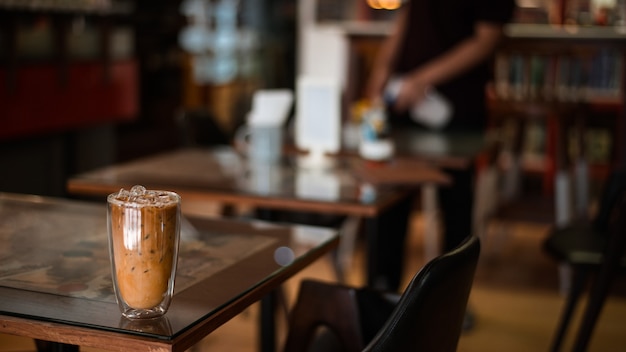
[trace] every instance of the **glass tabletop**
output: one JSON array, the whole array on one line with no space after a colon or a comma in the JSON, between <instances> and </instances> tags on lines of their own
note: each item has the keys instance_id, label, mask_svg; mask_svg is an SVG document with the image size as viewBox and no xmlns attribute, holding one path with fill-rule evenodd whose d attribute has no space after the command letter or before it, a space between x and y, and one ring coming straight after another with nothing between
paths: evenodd
<instances>
[{"instance_id":1,"label":"glass tabletop","mask_svg":"<svg viewBox=\"0 0 626 352\"><path fill-rule=\"evenodd\" d=\"M314 168L300 167L298 155L286 155L279 163L273 164L254 163L238 154L231 147L215 148L191 148L172 151L94 170L73 176L68 183L68 191L78 195L103 195L138 184L155 189L167 189L182 193L191 193L218 201L247 202L263 207L347 213L359 213L370 216L395 200L404 196L405 192L397 185L372 185L354 172L353 164L359 159L345 157L334 158L332 168ZM429 181L442 182L438 171L424 166L415 170L416 183Z\"/></svg>"},{"instance_id":2,"label":"glass tabletop","mask_svg":"<svg viewBox=\"0 0 626 352\"><path fill-rule=\"evenodd\" d=\"M255 221L250 222L202 218L187 218L182 230L174 299L164 318L143 321L123 319L115 301L112 288L106 231L106 204L23 195L0 193L0 267L0 314L28 319L34 322L54 322L75 326L168 340L172 340L187 330L212 319L223 320L225 315L232 316L237 313L228 309L242 310L251 293L262 288L274 288L300 268L317 258L337 244L337 232L328 229L306 226L284 226ZM213 329L220 324L206 324Z\"/></svg>"}]
</instances>

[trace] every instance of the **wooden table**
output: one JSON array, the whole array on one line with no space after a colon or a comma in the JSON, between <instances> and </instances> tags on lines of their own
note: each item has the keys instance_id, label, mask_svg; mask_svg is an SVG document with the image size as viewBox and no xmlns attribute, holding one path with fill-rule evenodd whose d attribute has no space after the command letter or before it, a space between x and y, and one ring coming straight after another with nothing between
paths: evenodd
<instances>
[{"instance_id":1,"label":"wooden table","mask_svg":"<svg viewBox=\"0 0 626 352\"><path fill-rule=\"evenodd\" d=\"M184 351L250 305L260 300L294 274L338 245L337 231L317 227L276 225L258 221L240 221L203 218L191 218L182 231L175 294L169 310L162 319L131 322L122 316L113 296L107 240L105 203L99 204L23 195L0 193L0 239L4 245L0 247L0 332L60 343L64 347L78 345L117 351Z\"/></svg>"}]
</instances>

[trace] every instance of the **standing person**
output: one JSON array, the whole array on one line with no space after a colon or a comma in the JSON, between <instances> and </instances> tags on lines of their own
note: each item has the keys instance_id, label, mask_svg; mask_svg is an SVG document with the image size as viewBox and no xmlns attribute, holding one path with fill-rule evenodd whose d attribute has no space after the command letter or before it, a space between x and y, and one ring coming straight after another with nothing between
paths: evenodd
<instances>
[{"instance_id":1,"label":"standing person","mask_svg":"<svg viewBox=\"0 0 626 352\"><path fill-rule=\"evenodd\" d=\"M408 0L398 11L394 30L382 46L369 79L366 93L371 102L381 101L386 86L391 78L398 77L402 80L392 105L388 107L390 128L424 128L410 118L408 110L423 99L429 89L435 89L452 104L452 117L442 131L484 131L487 123L485 88L489 75L489 62L502 35L503 26L511 19L515 5L513 0ZM446 170L452 178L452 185L439 190L439 201L443 223L443 249L447 251L457 246L464 238L472 233L472 220L474 176L474 165L466 169ZM405 234L401 234L378 249L381 262L387 262L386 273L380 273L390 278L387 283L388 288L397 290L402 266L402 256ZM398 211L409 219L410 209L404 209Z\"/></svg>"}]
</instances>

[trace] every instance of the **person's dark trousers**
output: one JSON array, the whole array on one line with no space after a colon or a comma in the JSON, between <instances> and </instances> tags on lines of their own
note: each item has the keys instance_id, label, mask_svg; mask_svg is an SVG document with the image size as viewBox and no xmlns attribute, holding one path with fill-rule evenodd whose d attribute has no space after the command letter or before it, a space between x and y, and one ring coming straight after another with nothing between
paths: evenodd
<instances>
[{"instance_id":1,"label":"person's dark trousers","mask_svg":"<svg viewBox=\"0 0 626 352\"><path fill-rule=\"evenodd\" d=\"M415 197L411 193L407 197L382 213L377 219L368 219L366 225L366 231L375 231L375 235L367 234L368 239L367 243L368 251L372 251L368 259L375 263L368 263L368 284L378 289L394 291L399 291L403 273L404 261L405 241L407 233L410 227L411 217Z\"/></svg>"},{"instance_id":2,"label":"person's dark trousers","mask_svg":"<svg viewBox=\"0 0 626 352\"><path fill-rule=\"evenodd\" d=\"M404 265L406 236L410 228L415 196L408 197L384 213L377 221L378 230L381 235L377 241L370 241L370 248L375 254L373 260L376 260L377 273L373 273L373 284L378 288L396 291L400 289ZM473 227L474 175L475 167L471 166L464 169L447 169L443 170L453 179L451 185L438 188L439 213L441 218L442 240L442 251L448 251L459 245L464 239L472 234Z\"/></svg>"},{"instance_id":3,"label":"person's dark trousers","mask_svg":"<svg viewBox=\"0 0 626 352\"><path fill-rule=\"evenodd\" d=\"M451 177L452 181L450 186L439 188L439 198L440 215L442 222L443 239L442 248L444 252L452 250L460 244L464 239L472 234L473 228L474 179L475 175L475 166L472 165L467 168L461 169L449 169L443 170Z\"/></svg>"},{"instance_id":4,"label":"person's dark trousers","mask_svg":"<svg viewBox=\"0 0 626 352\"><path fill-rule=\"evenodd\" d=\"M473 230L473 213L475 165L471 164L466 168L450 168L442 170L451 177L451 185L438 187L438 203L441 220L442 240L442 251L447 251L453 249L467 237L471 235ZM385 234L370 250L376 250L377 278L374 282L378 287L393 290L398 290L402 279L404 259L406 233L410 228L411 217L416 196L411 196L396 206L379 221L380 231ZM391 129L411 129L426 132L430 131L424 127L416 123L406 114L396 114L391 110L387 110ZM445 132L479 132L483 130L482 125L470 126L458 124L448 126ZM393 232L389 229L393 228Z\"/></svg>"}]
</instances>

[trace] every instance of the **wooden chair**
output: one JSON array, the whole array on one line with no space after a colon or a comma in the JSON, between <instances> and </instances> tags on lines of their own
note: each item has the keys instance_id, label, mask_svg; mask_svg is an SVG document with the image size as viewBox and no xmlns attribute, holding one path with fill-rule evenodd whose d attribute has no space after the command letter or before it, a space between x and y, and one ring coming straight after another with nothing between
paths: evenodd
<instances>
[{"instance_id":1,"label":"wooden chair","mask_svg":"<svg viewBox=\"0 0 626 352\"><path fill-rule=\"evenodd\" d=\"M334 347L341 351L403 351L410 350L433 351L456 351L463 324L465 312L480 252L480 243L477 237L471 236L455 249L430 261L415 275L402 295L365 288L355 288L337 284L308 280L302 282L296 304L290 316L288 334L284 352L317 350L332 351Z\"/></svg>"},{"instance_id":2,"label":"wooden chair","mask_svg":"<svg viewBox=\"0 0 626 352\"><path fill-rule=\"evenodd\" d=\"M620 268L626 268L626 261L624 257L624 249L626 245L626 170L617 170L610 175L605 184L598 211L592 222L577 222L562 228L555 228L549 235L544 244L548 253L558 260L568 265L572 272L572 280L568 290L566 303L551 346L551 351L559 351L571 320L572 314L586 285L591 274L595 274L595 280L590 289L590 295L574 348L575 351L584 351L590 339L594 327L616 271Z\"/></svg>"}]
</instances>

